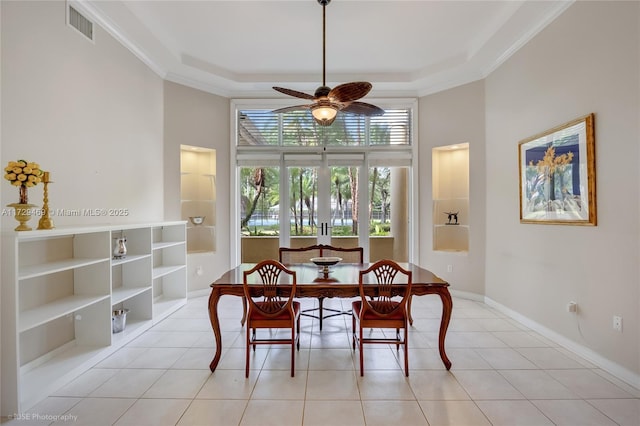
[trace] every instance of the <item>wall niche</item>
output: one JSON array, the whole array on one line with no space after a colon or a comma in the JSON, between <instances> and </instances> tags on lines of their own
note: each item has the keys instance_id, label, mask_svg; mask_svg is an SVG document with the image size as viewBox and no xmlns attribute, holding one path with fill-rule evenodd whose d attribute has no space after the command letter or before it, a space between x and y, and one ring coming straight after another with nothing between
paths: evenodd
<instances>
[{"instance_id":1,"label":"wall niche","mask_svg":"<svg viewBox=\"0 0 640 426\"><path fill-rule=\"evenodd\" d=\"M432 149L433 174L432 178L433 186L433 249L437 251L449 251L466 252L469 248L469 143L458 144L438 147Z\"/></svg>"},{"instance_id":2,"label":"wall niche","mask_svg":"<svg viewBox=\"0 0 640 426\"><path fill-rule=\"evenodd\" d=\"M181 174L181 218L187 221L187 253L203 253L216 251L216 153L214 149L185 145L181 145L181 164L180 168Z\"/></svg>"}]
</instances>

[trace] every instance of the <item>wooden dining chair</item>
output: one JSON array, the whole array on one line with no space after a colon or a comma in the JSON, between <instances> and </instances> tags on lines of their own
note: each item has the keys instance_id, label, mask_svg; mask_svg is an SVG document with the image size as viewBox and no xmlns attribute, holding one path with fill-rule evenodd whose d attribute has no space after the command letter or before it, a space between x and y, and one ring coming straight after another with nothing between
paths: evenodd
<instances>
[{"instance_id":1,"label":"wooden dining chair","mask_svg":"<svg viewBox=\"0 0 640 426\"><path fill-rule=\"evenodd\" d=\"M309 263L311 258L318 257L338 257L342 258L342 262L349 263L363 263L363 247L343 248L320 244L299 248L279 247L279 259L283 264L304 263ZM317 319L319 320L319 330L321 331L323 327L323 319L340 315L351 315L351 311L346 311L330 308L325 308L323 305L324 297L318 297L318 307L306 309L302 310L301 315ZM324 315L324 311L328 311L333 312L327 315ZM319 311L317 315L311 312Z\"/></svg>"},{"instance_id":2,"label":"wooden dining chair","mask_svg":"<svg viewBox=\"0 0 640 426\"><path fill-rule=\"evenodd\" d=\"M279 247L279 259L283 264L310 263L310 259L317 257L322 257L322 249L320 245L309 246L296 248L286 247ZM322 302L323 298L318 298L319 304L319 308L311 308L302 310L301 315L317 319L320 321L319 327L322 331L322 319L320 314L320 316L310 313L319 309L322 313Z\"/></svg>"},{"instance_id":3,"label":"wooden dining chair","mask_svg":"<svg viewBox=\"0 0 640 426\"><path fill-rule=\"evenodd\" d=\"M300 303L294 300L297 280L295 271L290 270L276 260L264 260L243 273L243 281L244 295L248 303L248 310L246 324L246 367L245 376L249 378L250 350L252 346L254 351L257 344L291 344L291 374L293 378L295 371L295 349L299 350L300 318ZM257 329L290 329L291 333L289 338L281 337L257 338ZM285 293L281 290L283 285L292 286ZM259 274L259 279L251 279L252 274Z\"/></svg>"},{"instance_id":4,"label":"wooden dining chair","mask_svg":"<svg viewBox=\"0 0 640 426\"><path fill-rule=\"evenodd\" d=\"M411 294L412 272L404 269L393 260L380 260L368 268L359 272L359 286L360 300L352 302L352 340L353 350L358 344L360 363L360 376L364 375L364 365L363 344L395 344L398 352L401 344L404 348L404 361L405 375L409 376L408 351L408 314L407 303ZM395 338L379 337L366 337L362 331L366 328L395 329ZM367 296L366 287L370 290L373 285L376 291L370 291ZM400 329L404 329L403 338L400 333ZM400 300L394 296L402 296Z\"/></svg>"},{"instance_id":5,"label":"wooden dining chair","mask_svg":"<svg viewBox=\"0 0 640 426\"><path fill-rule=\"evenodd\" d=\"M313 245L311 246L298 248L284 247L279 247L279 261L286 265L290 264L303 263L310 263L310 258L321 257L322 255L321 248L317 245Z\"/></svg>"},{"instance_id":6,"label":"wooden dining chair","mask_svg":"<svg viewBox=\"0 0 640 426\"><path fill-rule=\"evenodd\" d=\"M321 249L321 257L339 257L342 259L341 263L356 263L361 264L363 263L364 253L363 247L352 247L350 248L338 247L330 245L318 245ZM351 315L352 311L350 310L344 311L323 306L323 296L318 298L319 305L318 309L319 327L322 331L322 323L324 319L340 315ZM330 313L325 315L324 311L329 311Z\"/></svg>"},{"instance_id":7,"label":"wooden dining chair","mask_svg":"<svg viewBox=\"0 0 640 426\"><path fill-rule=\"evenodd\" d=\"M363 247L350 247L352 248L337 247L330 245L319 245L323 257L338 257L342 258L342 263L363 263L364 253Z\"/></svg>"}]
</instances>

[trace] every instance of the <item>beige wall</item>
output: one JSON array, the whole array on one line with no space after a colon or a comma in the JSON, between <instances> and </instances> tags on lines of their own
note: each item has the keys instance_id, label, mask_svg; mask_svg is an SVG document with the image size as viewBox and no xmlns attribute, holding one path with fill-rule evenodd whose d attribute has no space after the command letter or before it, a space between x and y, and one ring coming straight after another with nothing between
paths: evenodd
<instances>
[{"instance_id":1,"label":"beige wall","mask_svg":"<svg viewBox=\"0 0 640 426\"><path fill-rule=\"evenodd\" d=\"M576 2L567 11L486 79L486 186L487 190L486 271L486 296L492 300L581 346L611 361L635 375L636 385L640 384L639 299L639 193L638 189L639 127L639 19L638 2ZM591 112L595 113L598 227L533 225L519 223L517 144L522 139ZM623 333L612 330L613 314L623 316ZM572 300L579 304L578 316L566 312L565 305Z\"/></svg>"},{"instance_id":2,"label":"beige wall","mask_svg":"<svg viewBox=\"0 0 640 426\"><path fill-rule=\"evenodd\" d=\"M638 375L640 371L639 283L640 279L640 193L638 124L640 120L639 17L638 2L578 2L486 79L419 99L420 185L420 263L450 281L454 290L480 295L518 316L532 321L571 344L588 348L598 360L615 363L610 370ZM129 208L130 217L53 217L57 224L141 222L179 218L179 144L184 143L217 149L218 194L216 255L195 262L206 262L204 279L190 282L190 290L204 288L229 266L229 222L229 100L171 83L166 83L97 26L94 45L65 26L63 1L0 2L2 26L1 111L2 116L0 157L3 163L16 158L35 160L52 172L51 208ZM589 112L596 112L598 227L522 225L518 219L517 141ZM460 142L470 143L471 183L470 251L466 257L432 252L431 147ZM6 183L0 186L2 205L16 201L17 191ZM613 313L624 317L623 333L612 332L611 321ZM580 312L576 318L563 309L569 300L578 301ZM41 186L31 192L32 201L42 200ZM14 226L11 218L2 217L2 227ZM445 271L448 263L454 266L452 274ZM190 278L195 265L189 260Z\"/></svg>"},{"instance_id":3,"label":"beige wall","mask_svg":"<svg viewBox=\"0 0 640 426\"><path fill-rule=\"evenodd\" d=\"M0 107L0 147L1 149L2 121L2 108ZM0 55L0 83L2 80L2 63L3 63L1 54ZM4 165L4 158L0 148L0 164ZM2 105L2 84L0 84L0 106ZM2 21L2 8L0 5L0 24ZM0 46L2 46L2 31L0 31ZM4 259L2 254L1 243L0 246L0 259ZM1 390L2 386L0 386L0 402L2 399L2 392ZM2 332L0 326L0 343L2 340ZM0 368L0 383L2 383L2 374ZM2 292L0 290L0 306L2 306L1 295ZM3 283L0 281L0 288L2 288ZM0 355L0 365L3 363ZM0 196L2 193L0 191ZM1 47L0 51L1 52Z\"/></svg>"},{"instance_id":4,"label":"beige wall","mask_svg":"<svg viewBox=\"0 0 640 426\"><path fill-rule=\"evenodd\" d=\"M230 143L230 110L229 99L207 93L170 82L164 82L164 89L164 195L165 219L180 219L180 144L216 149L216 232L215 253L200 253L188 255L187 265L188 291L204 290L227 269L230 262L229 201L230 173L229 169ZM195 273L200 267L203 275Z\"/></svg>"},{"instance_id":5,"label":"beige wall","mask_svg":"<svg viewBox=\"0 0 640 426\"><path fill-rule=\"evenodd\" d=\"M419 145L420 167L418 171L420 220L420 264L426 267L449 282L452 290L480 296L484 294L485 234L485 150L484 81L479 81L421 98L419 102ZM469 252L446 252L433 250L433 226L432 149L436 147L469 142ZM447 272L447 265L452 265L452 272Z\"/></svg>"},{"instance_id":6,"label":"beige wall","mask_svg":"<svg viewBox=\"0 0 640 426\"><path fill-rule=\"evenodd\" d=\"M139 222L163 220L163 154L162 150L163 94L162 80L125 48L99 27L95 26L95 44L89 41L65 23L65 1L29 2L8 2L2 1L2 133L1 158L5 161L23 159L40 163L43 168L51 172L53 183L49 188L50 209L78 210L79 216L57 215L53 217L55 225ZM5 182L1 186L1 202L3 206L18 200L17 190ZM97 215L93 216L83 213L83 209L128 209L128 216ZM31 203L42 206L42 184L29 190ZM13 218L2 215L2 227L15 227ZM31 226L37 226L37 220L32 219Z\"/></svg>"}]
</instances>

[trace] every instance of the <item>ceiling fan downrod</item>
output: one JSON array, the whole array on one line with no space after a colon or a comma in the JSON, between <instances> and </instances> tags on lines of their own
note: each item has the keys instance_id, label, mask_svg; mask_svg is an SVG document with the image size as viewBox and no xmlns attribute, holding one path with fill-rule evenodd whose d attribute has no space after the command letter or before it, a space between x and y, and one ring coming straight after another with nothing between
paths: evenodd
<instances>
[{"instance_id":1,"label":"ceiling fan downrod","mask_svg":"<svg viewBox=\"0 0 640 426\"><path fill-rule=\"evenodd\" d=\"M322 91L327 93L320 93L315 96L326 96L330 89L326 85L326 7L330 2L332 0L317 0L323 9L322 24L323 41L322 48L322 59L323 63L322 76Z\"/></svg>"},{"instance_id":2,"label":"ceiling fan downrod","mask_svg":"<svg viewBox=\"0 0 640 426\"><path fill-rule=\"evenodd\" d=\"M323 36L322 56L322 86L318 87L313 96L306 93L295 90L274 86L273 89L281 93L298 98L314 101L310 104L298 105L276 109L273 113L283 113L293 111L306 110L310 111L316 123L322 126L331 126L339 111L350 114L369 116L377 116L382 115L386 112L377 106L358 101L362 97L366 96L372 87L371 83L364 81L360 81L340 84L332 89L326 85L326 7L332 0L316 0L323 7L322 38Z\"/></svg>"}]
</instances>

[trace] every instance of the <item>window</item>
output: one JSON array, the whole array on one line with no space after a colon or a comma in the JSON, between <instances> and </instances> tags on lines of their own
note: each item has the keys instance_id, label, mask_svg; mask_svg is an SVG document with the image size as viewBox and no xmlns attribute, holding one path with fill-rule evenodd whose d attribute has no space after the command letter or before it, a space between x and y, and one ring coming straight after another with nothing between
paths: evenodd
<instances>
[{"instance_id":1,"label":"window","mask_svg":"<svg viewBox=\"0 0 640 426\"><path fill-rule=\"evenodd\" d=\"M383 116L368 117L348 114L339 114L333 124L327 127L318 125L314 120L309 111L297 111L280 114L274 114L272 110L256 109L246 109L238 110L238 123L237 146L324 146L411 145L411 112L410 108L386 110Z\"/></svg>"},{"instance_id":2,"label":"window","mask_svg":"<svg viewBox=\"0 0 640 426\"><path fill-rule=\"evenodd\" d=\"M402 261L413 260L417 222L413 220L415 192L411 170L417 159L416 147L413 143L415 101L405 101L400 105L390 105L382 116L370 117L340 113L331 126L319 126L308 111L297 111L280 114L272 113L281 106L275 102L271 106L255 101L234 101L235 134L236 188L238 199L234 216L238 223L237 241L233 241L238 261L249 262L276 256L279 245L297 247L319 243L347 247L364 246L366 259L373 261L382 258L396 258Z\"/></svg>"}]
</instances>

